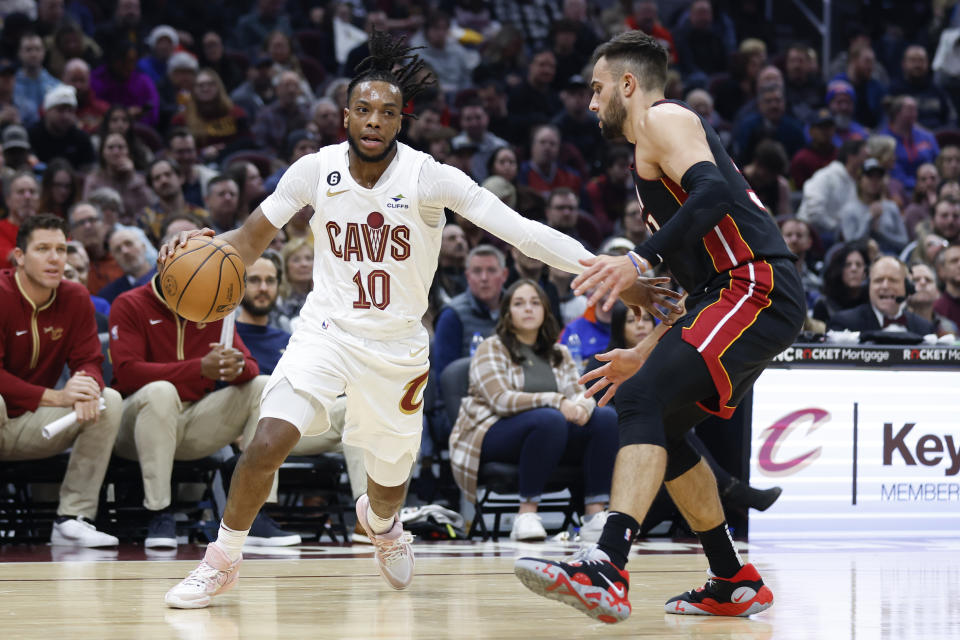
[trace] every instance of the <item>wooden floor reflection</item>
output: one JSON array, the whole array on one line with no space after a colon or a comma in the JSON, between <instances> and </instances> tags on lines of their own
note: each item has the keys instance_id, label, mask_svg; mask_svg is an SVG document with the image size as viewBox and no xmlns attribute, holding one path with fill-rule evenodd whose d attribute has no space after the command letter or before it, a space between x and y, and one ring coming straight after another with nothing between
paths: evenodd
<instances>
[{"instance_id":1,"label":"wooden floor reflection","mask_svg":"<svg viewBox=\"0 0 960 640\"><path fill-rule=\"evenodd\" d=\"M874 545L854 543L754 546L749 549L776 597L775 607L750 619L713 619L678 617L663 613L662 603L675 594L704 582L705 559L686 546L655 545L630 560L632 617L613 627L596 623L574 610L528 593L512 575L512 557L534 553L564 556L572 547L560 545L479 544L466 546L419 544L417 577L409 590L397 593L384 585L370 557L359 557L349 548L302 547L287 558L258 559L250 555L243 565L239 587L205 610L181 611L165 608L162 594L195 565L196 561L85 561L77 554L58 562L2 562L0 566L0 634L3 639L161 639L203 640L326 638L448 639L497 638L696 638L750 640L775 639L936 640L960 637L960 541L927 541L911 544Z\"/></svg>"}]
</instances>

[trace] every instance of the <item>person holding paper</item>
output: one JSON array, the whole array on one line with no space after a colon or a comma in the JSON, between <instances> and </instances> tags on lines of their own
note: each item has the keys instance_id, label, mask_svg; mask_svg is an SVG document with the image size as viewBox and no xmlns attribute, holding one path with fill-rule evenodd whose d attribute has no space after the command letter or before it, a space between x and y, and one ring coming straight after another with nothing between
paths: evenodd
<instances>
[{"instance_id":1,"label":"person holding paper","mask_svg":"<svg viewBox=\"0 0 960 640\"><path fill-rule=\"evenodd\" d=\"M115 448L119 456L140 462L144 486L144 506L153 513L145 542L146 548L176 548L177 540L172 501L171 476L174 460L195 460L209 456L240 438L246 443L253 437L259 417L259 402L267 379L239 335L232 335L226 345L220 344L223 320L209 323L194 323L180 318L167 305L160 294L157 275L148 282L118 296L110 308L110 345L116 388L124 395L121 425ZM300 536L281 531L269 517L262 513L257 517L249 543L267 546L286 546L300 543Z\"/></svg>"},{"instance_id":2,"label":"person holding paper","mask_svg":"<svg viewBox=\"0 0 960 640\"><path fill-rule=\"evenodd\" d=\"M0 271L0 368L0 461L40 460L73 448L60 491L60 501L51 536L52 544L100 548L119 544L116 537L97 530L92 523L97 514L99 493L120 424L121 400L118 392L104 386L101 367L103 356L97 334L93 305L84 286L64 279L66 260L66 222L51 214L30 215L19 227L14 254L15 268ZM75 411L76 421L48 439L42 435L42 427ZM67 364L73 375L62 389L53 389Z\"/></svg>"}]
</instances>

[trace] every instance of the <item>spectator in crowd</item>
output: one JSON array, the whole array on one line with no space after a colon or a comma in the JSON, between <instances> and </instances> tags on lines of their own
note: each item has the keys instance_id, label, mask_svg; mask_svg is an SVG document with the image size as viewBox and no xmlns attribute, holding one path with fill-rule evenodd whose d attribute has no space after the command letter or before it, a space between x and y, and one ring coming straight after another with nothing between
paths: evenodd
<instances>
[{"instance_id":1,"label":"spectator in crowd","mask_svg":"<svg viewBox=\"0 0 960 640\"><path fill-rule=\"evenodd\" d=\"M292 36L293 30L290 17L285 10L285 2L278 2L274 0L257 0L250 12L242 16L237 22L233 32L236 47L249 55L254 55L271 32L279 31Z\"/></svg>"},{"instance_id":2,"label":"spectator in crowd","mask_svg":"<svg viewBox=\"0 0 960 640\"><path fill-rule=\"evenodd\" d=\"M263 189L266 194L272 193L275 189L286 169L300 158L318 151L321 145L316 134L307 129L298 129L290 132L286 137L283 156L287 163L272 174L263 182Z\"/></svg>"},{"instance_id":3,"label":"spectator in crowd","mask_svg":"<svg viewBox=\"0 0 960 640\"><path fill-rule=\"evenodd\" d=\"M126 108L120 105L111 105L105 114L97 135L93 137L94 145L97 149L102 149L103 142L108 134L117 133L123 136L127 142L130 157L137 171L143 171L152 160L152 153L137 136L130 114Z\"/></svg>"},{"instance_id":4,"label":"spectator in crowd","mask_svg":"<svg viewBox=\"0 0 960 640\"><path fill-rule=\"evenodd\" d=\"M42 176L40 201L38 210L47 213L52 213L65 220L69 209L79 197L79 191L77 182L72 165L64 158L53 158L47 165Z\"/></svg>"},{"instance_id":5,"label":"spectator in crowd","mask_svg":"<svg viewBox=\"0 0 960 640\"><path fill-rule=\"evenodd\" d=\"M61 22L54 33L44 38L44 43L47 50L45 66L54 77L61 77L67 62L71 59L81 59L89 64L94 63L102 57L102 49L92 38L86 35L78 23L70 19Z\"/></svg>"},{"instance_id":6,"label":"spectator in crowd","mask_svg":"<svg viewBox=\"0 0 960 640\"><path fill-rule=\"evenodd\" d=\"M939 315L948 319L960 326L960 245L951 245L941 250L937 255L935 264L937 275L942 285L942 293L935 303L934 309Z\"/></svg>"},{"instance_id":7,"label":"spectator in crowd","mask_svg":"<svg viewBox=\"0 0 960 640\"><path fill-rule=\"evenodd\" d=\"M292 322L299 314L313 285L314 246L311 239L306 236L290 238L281 251L282 265L282 271L284 275L284 281L280 289L281 298L278 307L282 315Z\"/></svg>"},{"instance_id":8,"label":"spectator in crowd","mask_svg":"<svg viewBox=\"0 0 960 640\"><path fill-rule=\"evenodd\" d=\"M556 57L556 71L553 83L554 89L561 91L568 85L569 79L580 74L589 61L591 55L581 51L577 42L580 25L573 21L564 18L552 25L550 35L550 47Z\"/></svg>"},{"instance_id":9,"label":"spectator in crowd","mask_svg":"<svg viewBox=\"0 0 960 640\"><path fill-rule=\"evenodd\" d=\"M572 335L576 335L581 345L581 356L585 360L603 351L610 338L610 327L611 315L609 311L604 311L601 304L586 307L582 315L565 325L559 340L565 345L569 345L569 341Z\"/></svg>"},{"instance_id":10,"label":"spectator in crowd","mask_svg":"<svg viewBox=\"0 0 960 640\"><path fill-rule=\"evenodd\" d=\"M716 131L726 150L732 147L732 126L716 112L714 108L714 100L710 93L703 89L698 88L688 92L685 99L687 103L692 109L706 120Z\"/></svg>"},{"instance_id":11,"label":"spectator in crowd","mask_svg":"<svg viewBox=\"0 0 960 640\"><path fill-rule=\"evenodd\" d=\"M267 194L264 189L264 181L256 164L243 160L239 160L230 164L225 174L231 177L238 186L238 215L242 220L259 205Z\"/></svg>"},{"instance_id":12,"label":"spectator in crowd","mask_svg":"<svg viewBox=\"0 0 960 640\"><path fill-rule=\"evenodd\" d=\"M128 40L116 40L111 42L105 53L104 63L92 71L90 83L96 97L113 105L121 105L127 107L132 117L150 126L158 125L159 109L159 97L154 83L147 75L137 69L138 55L136 45Z\"/></svg>"},{"instance_id":13,"label":"spectator in crowd","mask_svg":"<svg viewBox=\"0 0 960 640\"><path fill-rule=\"evenodd\" d=\"M929 224L921 223L917 231L918 238L924 233L935 233L952 245L960 244L960 193L957 193L959 185L953 181L942 185L940 192L940 199L935 207L933 219Z\"/></svg>"},{"instance_id":14,"label":"spectator in crowd","mask_svg":"<svg viewBox=\"0 0 960 640\"><path fill-rule=\"evenodd\" d=\"M492 0L491 5L494 14L503 25L514 25L521 28L524 41L527 47L537 48L546 45L551 25L563 16L570 18L563 13L562 4L559 0L541 0L537 2L523 3L517 3L511 0ZM585 3L579 0L579 5L571 15L584 15Z\"/></svg>"},{"instance_id":15,"label":"spectator in crowd","mask_svg":"<svg viewBox=\"0 0 960 640\"><path fill-rule=\"evenodd\" d=\"M38 111L43 102L44 95L60 83L43 66L45 48L41 37L32 31L24 31L20 37L18 55L20 66L16 73L14 93L19 103L24 110L20 115L26 124L31 124L38 118Z\"/></svg>"},{"instance_id":16,"label":"spectator in crowd","mask_svg":"<svg viewBox=\"0 0 960 640\"><path fill-rule=\"evenodd\" d=\"M932 323L939 338L950 333L955 336L960 334L956 323L948 318L941 316L934 308L935 303L941 295L934 270L927 264L918 263L911 266L909 275L914 287L914 293L907 298L907 310Z\"/></svg>"},{"instance_id":17,"label":"spectator in crowd","mask_svg":"<svg viewBox=\"0 0 960 640\"><path fill-rule=\"evenodd\" d=\"M142 174L135 169L126 137L119 133L110 133L102 140L99 155L100 165L96 170L88 174L84 184L84 198L87 198L92 191L105 186L111 187L120 193L125 211L133 216L156 201L156 196L148 186Z\"/></svg>"},{"instance_id":18,"label":"spectator in crowd","mask_svg":"<svg viewBox=\"0 0 960 640\"><path fill-rule=\"evenodd\" d=\"M432 366L438 376L452 361L471 354L471 344L475 334L485 337L494 334L503 287L508 276L505 255L498 249L489 245L478 245L468 253L465 271L467 290L453 298L437 317L431 358Z\"/></svg>"},{"instance_id":19,"label":"spectator in crowd","mask_svg":"<svg viewBox=\"0 0 960 640\"><path fill-rule=\"evenodd\" d=\"M811 121L819 108L825 103L823 99L825 90L823 81L821 80L814 50L804 43L794 43L787 48L784 64L784 77L786 101L789 106L791 114L800 121Z\"/></svg>"},{"instance_id":20,"label":"spectator in crowd","mask_svg":"<svg viewBox=\"0 0 960 640\"><path fill-rule=\"evenodd\" d=\"M172 497L171 477L174 460L193 460L209 456L239 438L252 439L259 417L259 400L268 377L260 376L257 364L238 335L234 335L230 346L220 345L222 320L200 324L181 321L164 302L155 279L123 294L111 306L110 323L111 327L110 348L117 389L124 395L123 416L115 450L119 456L140 462L144 488L144 507L152 513L144 546L148 548L177 548L175 514L171 511ZM300 543L299 535L284 533L262 512L251 532L252 544L263 543L279 546Z\"/></svg>"},{"instance_id":21,"label":"spectator in crowd","mask_svg":"<svg viewBox=\"0 0 960 640\"><path fill-rule=\"evenodd\" d=\"M236 228L248 212L240 212L239 207L239 187L232 177L225 175L220 175L209 181L205 203L209 216L208 220L209 226L219 233Z\"/></svg>"},{"instance_id":22,"label":"spectator in crowd","mask_svg":"<svg viewBox=\"0 0 960 640\"><path fill-rule=\"evenodd\" d=\"M21 125L11 124L4 129L0 139L3 153L4 173L23 171L32 172L38 160L32 151L28 133Z\"/></svg>"},{"instance_id":23,"label":"spectator in crowd","mask_svg":"<svg viewBox=\"0 0 960 640\"><path fill-rule=\"evenodd\" d=\"M869 134L866 128L854 119L856 96L853 86L845 80L836 79L828 82L825 99L828 108L833 116L836 128L834 136L834 145L839 148L848 140L865 140Z\"/></svg>"},{"instance_id":24,"label":"spectator in crowd","mask_svg":"<svg viewBox=\"0 0 960 640\"><path fill-rule=\"evenodd\" d=\"M564 106L563 111L554 117L552 122L557 128L562 140L574 146L590 167L599 166L604 142L596 116L589 108L592 92L581 75L574 75L569 77L559 93Z\"/></svg>"},{"instance_id":25,"label":"spectator in crowd","mask_svg":"<svg viewBox=\"0 0 960 640\"><path fill-rule=\"evenodd\" d=\"M172 159L161 158L153 161L149 166L145 174L147 184L158 197L153 205L145 207L139 218L152 241L157 244L163 236L162 228L171 217L186 213L205 221L209 215L206 210L187 202L183 194L181 173L178 164Z\"/></svg>"},{"instance_id":26,"label":"spectator in crowd","mask_svg":"<svg viewBox=\"0 0 960 640\"><path fill-rule=\"evenodd\" d=\"M235 60L225 54L225 50L222 38L216 30L209 30L202 34L198 64L203 67L212 69L220 76L227 90L231 92L239 86L245 79L244 73ZM253 118L254 112L248 112Z\"/></svg>"},{"instance_id":27,"label":"spectator in crowd","mask_svg":"<svg viewBox=\"0 0 960 640\"><path fill-rule=\"evenodd\" d=\"M780 225L782 234L787 247L797 258L795 265L800 276L806 296L807 308L812 309L820 295L823 282L822 278L808 266L808 253L812 246L812 237L808 224L795 218L787 218Z\"/></svg>"},{"instance_id":28,"label":"spectator in crowd","mask_svg":"<svg viewBox=\"0 0 960 640\"><path fill-rule=\"evenodd\" d=\"M198 73L191 97L184 111L174 116L170 123L176 126L186 126L193 136L199 149L199 156L205 162L219 159L228 146L237 144L249 139L250 133L247 115L244 110L232 102L216 72L208 69L203 69Z\"/></svg>"},{"instance_id":29,"label":"spectator in crowd","mask_svg":"<svg viewBox=\"0 0 960 640\"><path fill-rule=\"evenodd\" d=\"M429 152L427 139L435 132L443 126L441 119L441 113L434 105L428 104L420 105L416 106L416 119L409 122L405 130L401 130L399 140L404 142L414 148L425 152Z\"/></svg>"},{"instance_id":30,"label":"spectator in crowd","mask_svg":"<svg viewBox=\"0 0 960 640\"><path fill-rule=\"evenodd\" d=\"M795 154L791 160L789 172L796 188L802 189L804 183L817 171L836 159L837 149L833 142L836 130L834 115L827 108L821 108L815 114L806 131L807 145Z\"/></svg>"},{"instance_id":31,"label":"spectator in crowd","mask_svg":"<svg viewBox=\"0 0 960 640\"><path fill-rule=\"evenodd\" d=\"M551 121L554 115L560 111L563 106L557 93L553 90L552 86L556 73L556 59L554 53L547 48L536 52L531 58L525 80L522 84L509 91L508 107L512 125L518 130L529 131L531 127Z\"/></svg>"},{"instance_id":32,"label":"spectator in crowd","mask_svg":"<svg viewBox=\"0 0 960 640\"><path fill-rule=\"evenodd\" d=\"M596 541L602 530L618 442L615 411L609 407L597 408L593 399L584 397L584 387L578 383L579 367L565 347L556 343L560 328L552 314L545 294L535 282L521 279L508 289L501 303L495 334L480 344L470 366L470 388L450 437L451 459L455 479L470 503L476 500L477 472L484 462L506 462L519 465L519 493L522 501L510 535L513 541L545 540L547 534L537 513L538 502L554 469L564 460L582 464L584 472L586 522L580 532L584 540Z\"/></svg>"},{"instance_id":33,"label":"spectator in crowd","mask_svg":"<svg viewBox=\"0 0 960 640\"><path fill-rule=\"evenodd\" d=\"M864 282L868 260L866 248L855 243L846 243L832 253L823 275L822 295L817 301L813 310L813 318L829 324L830 319L836 312L853 308L868 302L868 292Z\"/></svg>"},{"instance_id":34,"label":"spectator in crowd","mask_svg":"<svg viewBox=\"0 0 960 640\"><path fill-rule=\"evenodd\" d=\"M911 96L901 95L892 99L887 110L888 123L880 129L879 133L893 136L896 140L896 153L895 164L892 170L892 175L903 184L908 192L913 190L916 180L916 171L921 164L934 161L939 153L939 147L933 134L917 125L918 110L917 101Z\"/></svg>"},{"instance_id":35,"label":"spectator in crowd","mask_svg":"<svg viewBox=\"0 0 960 640\"><path fill-rule=\"evenodd\" d=\"M99 531L92 524L97 515L99 495L120 421L120 396L115 390L105 387L101 368L103 357L94 319L94 310L86 291L81 286L63 279L66 257L66 223L60 218L46 213L25 219L20 226L14 257L16 269L0 271L0 301L4 309L0 355L0 387L4 388L0 401L0 461L42 460L70 449L69 462L59 491L59 502L51 534L51 544L84 547L117 546L118 538ZM41 433L43 426L75 410L78 420L48 440ZM66 364L72 375L61 390L54 388ZM106 408L98 408L101 396Z\"/></svg>"},{"instance_id":36,"label":"spectator in crowd","mask_svg":"<svg viewBox=\"0 0 960 640\"><path fill-rule=\"evenodd\" d=\"M635 196L627 200L625 204L623 216L619 222L619 226L616 232L621 236L626 238L636 246L641 244L647 239L649 234L644 218L642 206Z\"/></svg>"},{"instance_id":37,"label":"spectator in crowd","mask_svg":"<svg viewBox=\"0 0 960 640\"><path fill-rule=\"evenodd\" d=\"M275 91L276 99L258 112L252 130L254 136L258 145L274 155L281 152L288 132L305 128L310 119L309 106L300 100L301 96L300 78L294 71L282 71L277 76Z\"/></svg>"},{"instance_id":38,"label":"spectator in crowd","mask_svg":"<svg viewBox=\"0 0 960 640\"><path fill-rule=\"evenodd\" d=\"M694 0L689 7L689 19L674 30L673 33L679 56L680 68L691 86L704 87L709 77L727 70L727 62L731 52L724 40L714 27L714 16L712 4L709 0Z\"/></svg>"},{"instance_id":39,"label":"spectator in crowd","mask_svg":"<svg viewBox=\"0 0 960 640\"><path fill-rule=\"evenodd\" d=\"M545 213L545 221L547 225L578 240L589 250L593 250L601 244L603 237L597 224L590 215L581 210L578 196L572 189L565 187L558 187L550 191L547 199Z\"/></svg>"},{"instance_id":40,"label":"spectator in crowd","mask_svg":"<svg viewBox=\"0 0 960 640\"><path fill-rule=\"evenodd\" d=\"M830 330L876 331L895 325L915 334L924 335L935 332L934 324L906 309L906 281L908 276L907 267L894 257L886 256L880 258L869 267L869 302L849 309L838 311L831 316L828 326Z\"/></svg>"},{"instance_id":41,"label":"spectator in crowd","mask_svg":"<svg viewBox=\"0 0 960 640\"><path fill-rule=\"evenodd\" d=\"M0 58L0 126L23 123L29 126L38 120L38 114L26 97L16 93L16 77L17 67L15 62L6 58Z\"/></svg>"},{"instance_id":42,"label":"spectator in crowd","mask_svg":"<svg viewBox=\"0 0 960 640\"><path fill-rule=\"evenodd\" d=\"M98 295L112 304L120 294L150 282L156 273L156 265L147 259L146 247L142 238L133 228L118 226L110 234L107 241L110 253L122 270L124 275L110 283L99 291Z\"/></svg>"},{"instance_id":43,"label":"spectator in crowd","mask_svg":"<svg viewBox=\"0 0 960 640\"><path fill-rule=\"evenodd\" d=\"M9 176L4 180L3 189L7 214L5 218L0 219L0 269L16 266L12 258L17 242L19 228L26 219L38 212L39 196L39 186L36 179L32 173L21 171Z\"/></svg>"},{"instance_id":44,"label":"spectator in crowd","mask_svg":"<svg viewBox=\"0 0 960 640\"><path fill-rule=\"evenodd\" d=\"M146 39L146 43L151 51L139 60L137 68L144 73L157 85L167 76L167 64L170 58L180 44L178 35L175 29L168 25L158 25L152 29Z\"/></svg>"},{"instance_id":45,"label":"spectator in crowd","mask_svg":"<svg viewBox=\"0 0 960 640\"><path fill-rule=\"evenodd\" d=\"M477 84L476 91L483 103L490 120L489 130L493 133L506 140L513 145L523 144L526 138L526 131L520 131L512 122L508 108L508 96L504 85L498 78L488 78Z\"/></svg>"},{"instance_id":46,"label":"spectator in crowd","mask_svg":"<svg viewBox=\"0 0 960 640\"><path fill-rule=\"evenodd\" d=\"M312 106L310 120L305 127L317 137L318 146L320 147L345 141L346 133L343 124L342 111L330 97L320 97Z\"/></svg>"},{"instance_id":47,"label":"spectator in crowd","mask_svg":"<svg viewBox=\"0 0 960 640\"><path fill-rule=\"evenodd\" d=\"M751 162L743 168L743 174L749 184L771 215L778 219L791 215L792 211L790 200L790 187L785 175L788 163L787 156L781 144L775 140L764 139L756 147Z\"/></svg>"},{"instance_id":48,"label":"spectator in crowd","mask_svg":"<svg viewBox=\"0 0 960 640\"><path fill-rule=\"evenodd\" d=\"M424 46L418 53L434 72L441 90L447 93L457 92L470 86L471 72L476 63L471 63L471 57L466 49L450 35L450 15L442 11L433 11L426 17L422 33L414 36L411 40L412 46Z\"/></svg>"},{"instance_id":49,"label":"spectator in crowd","mask_svg":"<svg viewBox=\"0 0 960 640\"><path fill-rule=\"evenodd\" d=\"M170 154L178 164L183 187L184 196L187 202L195 206L202 207L210 180L217 175L217 172L205 166L199 161L195 139L188 129L179 127L171 130L167 137L168 146Z\"/></svg>"},{"instance_id":50,"label":"spectator in crowd","mask_svg":"<svg viewBox=\"0 0 960 640\"><path fill-rule=\"evenodd\" d=\"M946 91L935 83L930 68L928 54L923 45L909 45L904 51L901 62L902 78L891 86L891 94L896 96L909 95L915 100L917 107L917 123L929 131L934 131L950 124L955 120L955 114Z\"/></svg>"},{"instance_id":51,"label":"spectator in crowd","mask_svg":"<svg viewBox=\"0 0 960 640\"><path fill-rule=\"evenodd\" d=\"M188 52L182 51L172 54L167 63L167 71L157 84L157 88L160 101L160 129L165 130L174 116L185 109L190 99L199 69L196 58Z\"/></svg>"},{"instance_id":52,"label":"spectator in crowd","mask_svg":"<svg viewBox=\"0 0 960 640\"><path fill-rule=\"evenodd\" d=\"M108 250L106 239L113 225L105 223L102 212L99 208L88 202L80 201L71 208L68 215L72 238L82 244L90 260L87 281L87 288L92 293L97 293L105 286L123 275L123 271Z\"/></svg>"},{"instance_id":53,"label":"spectator in crowd","mask_svg":"<svg viewBox=\"0 0 960 640\"><path fill-rule=\"evenodd\" d=\"M839 212L844 205L856 198L857 179L866 157L865 140L851 140L842 144L836 160L816 172L805 183L803 189L803 197L797 213L797 218L806 222L814 227L824 244L828 246L839 238L840 226Z\"/></svg>"},{"instance_id":54,"label":"spectator in crowd","mask_svg":"<svg viewBox=\"0 0 960 640\"><path fill-rule=\"evenodd\" d=\"M99 130L103 118L110 106L108 102L100 99L92 92L90 85L90 66L85 60L78 58L72 58L64 66L62 77L63 83L74 88L77 105L76 111L77 125L85 134L92 135Z\"/></svg>"},{"instance_id":55,"label":"spectator in crowd","mask_svg":"<svg viewBox=\"0 0 960 640\"><path fill-rule=\"evenodd\" d=\"M109 315L110 303L102 297L91 293L86 289L88 280L90 260L83 245L74 239L67 242L67 249L65 273L65 277L82 285L89 294L97 314L98 328L98 333L108 331L107 316ZM103 331L100 330L101 316L103 317Z\"/></svg>"},{"instance_id":56,"label":"spectator in crowd","mask_svg":"<svg viewBox=\"0 0 960 640\"><path fill-rule=\"evenodd\" d=\"M740 44L739 51L735 54L731 73L725 75L711 87L711 92L716 96L715 109L726 120L733 120L739 110L754 97L757 75L766 62L767 56L766 46L762 41L751 38L745 40Z\"/></svg>"},{"instance_id":57,"label":"spectator in crowd","mask_svg":"<svg viewBox=\"0 0 960 640\"><path fill-rule=\"evenodd\" d=\"M956 144L945 144L941 149L935 163L939 172L941 181L955 181L960 180L960 147Z\"/></svg>"},{"instance_id":58,"label":"spectator in crowd","mask_svg":"<svg viewBox=\"0 0 960 640\"><path fill-rule=\"evenodd\" d=\"M303 68L298 57L294 54L292 38L282 31L274 30L267 37L264 43L264 53L272 60L273 74L275 81L284 71L293 71L297 77L300 89L301 103L305 105L314 99L313 88L307 79ZM321 81L323 72L320 68L314 76L316 82Z\"/></svg>"},{"instance_id":59,"label":"spectator in crowd","mask_svg":"<svg viewBox=\"0 0 960 640\"><path fill-rule=\"evenodd\" d=\"M898 142L893 136L879 133L874 133L867 138L865 147L868 158L873 158L877 160L887 173L887 178L885 182L885 194L900 206L905 206L908 200L907 191L902 181L896 177L895 171L897 162L897 150Z\"/></svg>"},{"instance_id":60,"label":"spectator in crowd","mask_svg":"<svg viewBox=\"0 0 960 640\"><path fill-rule=\"evenodd\" d=\"M881 121L883 99L887 94L887 87L872 76L876 62L876 57L873 49L869 43L863 44L851 44L846 70L836 75L833 79L843 80L849 83L855 92L854 119L868 128L875 128Z\"/></svg>"},{"instance_id":61,"label":"spectator in crowd","mask_svg":"<svg viewBox=\"0 0 960 640\"><path fill-rule=\"evenodd\" d=\"M633 180L630 170L633 163L633 154L631 149L624 145L607 145L606 150L606 158L604 166L604 173L593 178L588 182L586 189L591 206L591 211L605 236L612 233L617 222L623 217L625 206L634 193Z\"/></svg>"},{"instance_id":62,"label":"spectator in crowd","mask_svg":"<svg viewBox=\"0 0 960 640\"><path fill-rule=\"evenodd\" d=\"M561 143L561 138L556 125L544 124L533 128L531 136L530 159L520 165L518 175L519 184L526 185L546 198L552 190L561 187L568 187L579 194L583 184L582 177L571 167L561 164L559 158Z\"/></svg>"},{"instance_id":63,"label":"spectator in crowd","mask_svg":"<svg viewBox=\"0 0 960 640\"><path fill-rule=\"evenodd\" d=\"M48 92L44 98L42 119L31 127L28 132L30 137L31 147L39 160L46 163L57 157L65 158L81 172L89 171L95 163L95 157L89 136L78 128L76 121L77 102L74 87L60 83Z\"/></svg>"},{"instance_id":64,"label":"spectator in crowd","mask_svg":"<svg viewBox=\"0 0 960 640\"><path fill-rule=\"evenodd\" d=\"M757 93L757 113L744 118L737 127L734 134L735 149L741 162L746 163L752 160L754 151L759 143L766 138L770 138L782 144L789 158L804 146L805 140L802 123L786 113L786 104L782 85L773 84L759 87Z\"/></svg>"},{"instance_id":65,"label":"spectator in crowd","mask_svg":"<svg viewBox=\"0 0 960 640\"><path fill-rule=\"evenodd\" d=\"M875 239L883 253L898 255L908 241L907 232L896 203L884 197L884 180L887 173L876 159L868 158L864 163L858 183L857 198L845 204L839 212L841 231L847 241L865 241L869 238Z\"/></svg>"},{"instance_id":66,"label":"spectator in crowd","mask_svg":"<svg viewBox=\"0 0 960 640\"><path fill-rule=\"evenodd\" d=\"M633 13L626 17L626 24L629 29L642 31L658 40L668 52L670 62L675 65L679 60L678 55L672 34L659 20L658 7L656 0L638 0L633 3Z\"/></svg>"},{"instance_id":67,"label":"spectator in crowd","mask_svg":"<svg viewBox=\"0 0 960 640\"><path fill-rule=\"evenodd\" d=\"M555 286L549 279L547 266L541 261L525 255L515 247L511 246L510 250L511 264L508 270L508 276L504 286L509 287L516 282L522 279L534 282L543 290L551 313L556 318L560 317L560 304L559 295Z\"/></svg>"},{"instance_id":68,"label":"spectator in crowd","mask_svg":"<svg viewBox=\"0 0 960 640\"><path fill-rule=\"evenodd\" d=\"M247 70L246 80L230 92L230 99L238 106L251 118L255 118L260 110L275 100L275 89L273 81L274 74L272 60L267 56L258 56Z\"/></svg>"},{"instance_id":69,"label":"spectator in crowd","mask_svg":"<svg viewBox=\"0 0 960 640\"><path fill-rule=\"evenodd\" d=\"M117 0L112 19L98 26L94 35L95 40L106 49L110 43L119 41L131 43L138 51L144 47L149 28L142 19L140 0Z\"/></svg>"},{"instance_id":70,"label":"spectator in crowd","mask_svg":"<svg viewBox=\"0 0 960 640\"><path fill-rule=\"evenodd\" d=\"M916 182L910 203L902 211L904 225L910 240L914 240L916 226L922 222L931 220L937 200L937 187L940 181L940 176L936 165L932 163L926 163L919 166L916 175Z\"/></svg>"},{"instance_id":71,"label":"spectator in crowd","mask_svg":"<svg viewBox=\"0 0 960 640\"><path fill-rule=\"evenodd\" d=\"M472 158L470 175L480 183L489 176L487 167L491 154L498 148L508 146L506 141L488 130L489 118L483 103L478 96L464 102L460 109L460 124L462 131L453 138L451 144L455 145L468 142L474 145L476 149Z\"/></svg>"},{"instance_id":72,"label":"spectator in crowd","mask_svg":"<svg viewBox=\"0 0 960 640\"><path fill-rule=\"evenodd\" d=\"M261 257L246 270L244 297L237 312L236 329L243 341L247 346L263 374L272 374L290 338L289 325L276 309L282 275L280 257L272 252ZM280 324L286 324L287 329L281 328Z\"/></svg>"}]
</instances>

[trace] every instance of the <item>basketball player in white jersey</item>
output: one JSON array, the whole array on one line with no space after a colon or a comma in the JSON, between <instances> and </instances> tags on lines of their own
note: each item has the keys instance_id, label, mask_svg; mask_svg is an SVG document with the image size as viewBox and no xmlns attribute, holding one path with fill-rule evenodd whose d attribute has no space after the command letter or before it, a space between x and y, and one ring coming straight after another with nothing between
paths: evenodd
<instances>
[{"instance_id":1,"label":"basketball player in white jersey","mask_svg":"<svg viewBox=\"0 0 960 640\"><path fill-rule=\"evenodd\" d=\"M409 586L415 569L410 534L404 531L397 516L419 445L422 426L422 391L428 377L428 335L421 323L437 263L446 206L517 247L526 254L573 274L584 270L577 260L592 257L577 241L514 212L460 171L397 142L404 106L423 86L421 61L399 42L378 31L370 39L371 57L350 85L344 119L349 141L301 158L286 171L275 192L254 211L240 229L222 234L249 266L263 253L277 232L299 209L311 204L315 211L310 223L315 240L314 286L301 312L301 322L264 391L257 433L237 464L218 537L197 569L165 595L168 606L199 609L237 582L243 539L268 494L275 473L301 436L319 433L329 428L327 410L340 393L348 394L343 441L364 449L369 491L357 501L357 517L375 546L380 573L395 590ZM161 263L186 242L192 231L160 248Z\"/></svg>"}]
</instances>

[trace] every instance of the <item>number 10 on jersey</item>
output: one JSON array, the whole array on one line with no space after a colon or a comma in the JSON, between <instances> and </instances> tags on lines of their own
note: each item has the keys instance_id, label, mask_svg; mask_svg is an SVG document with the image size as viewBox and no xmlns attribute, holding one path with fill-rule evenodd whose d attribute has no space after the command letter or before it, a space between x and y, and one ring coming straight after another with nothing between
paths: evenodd
<instances>
[{"instance_id":1,"label":"number 10 on jersey","mask_svg":"<svg viewBox=\"0 0 960 640\"><path fill-rule=\"evenodd\" d=\"M366 282L359 271L354 275L353 280L358 289L358 298L353 303L353 309L368 309L372 306L383 311L390 304L390 276L386 271L377 269L370 272L366 278Z\"/></svg>"}]
</instances>

